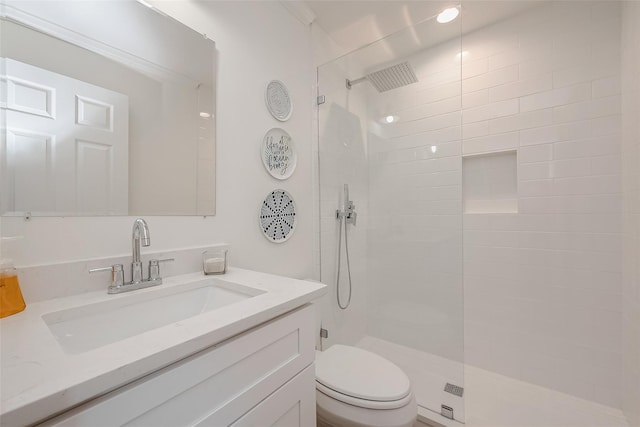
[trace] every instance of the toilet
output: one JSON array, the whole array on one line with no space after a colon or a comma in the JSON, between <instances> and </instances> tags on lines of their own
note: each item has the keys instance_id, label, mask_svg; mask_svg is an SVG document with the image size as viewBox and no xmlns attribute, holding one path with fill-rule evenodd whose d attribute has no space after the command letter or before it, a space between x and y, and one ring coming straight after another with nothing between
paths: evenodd
<instances>
[{"instance_id":1,"label":"toilet","mask_svg":"<svg viewBox=\"0 0 640 427\"><path fill-rule=\"evenodd\" d=\"M417 405L408 377L398 366L380 356L359 348L342 345L334 345L325 351L316 353L316 403L318 427L413 427L417 414Z\"/></svg>"}]
</instances>

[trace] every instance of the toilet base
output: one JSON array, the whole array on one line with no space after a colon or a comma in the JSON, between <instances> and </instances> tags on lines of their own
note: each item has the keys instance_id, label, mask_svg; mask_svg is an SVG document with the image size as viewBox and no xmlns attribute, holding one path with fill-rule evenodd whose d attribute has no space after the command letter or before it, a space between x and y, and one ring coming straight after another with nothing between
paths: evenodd
<instances>
[{"instance_id":1,"label":"toilet base","mask_svg":"<svg viewBox=\"0 0 640 427\"><path fill-rule=\"evenodd\" d=\"M321 418L318 415L317 418L317 422L316 427L335 427L333 426L332 426L326 422Z\"/></svg>"},{"instance_id":2,"label":"toilet base","mask_svg":"<svg viewBox=\"0 0 640 427\"><path fill-rule=\"evenodd\" d=\"M410 403L400 408L380 410L363 408L347 404L334 399L316 390L317 427L412 427L417 416L417 405L414 397L412 396Z\"/></svg>"}]
</instances>

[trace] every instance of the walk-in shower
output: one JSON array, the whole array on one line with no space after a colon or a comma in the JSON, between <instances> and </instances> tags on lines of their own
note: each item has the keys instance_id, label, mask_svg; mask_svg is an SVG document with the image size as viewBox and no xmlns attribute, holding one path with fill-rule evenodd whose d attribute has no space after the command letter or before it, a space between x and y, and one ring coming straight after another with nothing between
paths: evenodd
<instances>
[{"instance_id":1,"label":"walk-in shower","mask_svg":"<svg viewBox=\"0 0 640 427\"><path fill-rule=\"evenodd\" d=\"M625 2L536 2L464 1L457 19L442 25L434 17L318 67L318 92L327 101L318 107L318 142L321 281L329 285L332 303L321 308L323 327L331 331L323 347L339 343L359 346L390 359L409 375L422 414L437 417L450 410L457 421L516 426L525 418L547 426L624 425L613 408L621 408L621 387L620 214L621 55L634 49L620 47ZM358 203L358 228L336 220L336 205L344 212L350 199ZM382 72L402 75L401 67L412 73L386 86L376 86L375 76ZM351 268L350 277L338 252L347 233ZM353 289L349 307L343 309L349 282ZM560 417L556 416L559 406L574 408ZM344 197L344 183L349 183L350 196Z\"/></svg>"},{"instance_id":2,"label":"walk-in shower","mask_svg":"<svg viewBox=\"0 0 640 427\"><path fill-rule=\"evenodd\" d=\"M444 391L463 388L462 279L462 245L461 172L451 160L452 153L461 150L460 62L450 61L444 71L451 73L444 97L433 92L433 76L425 72L430 56L422 48L410 54L406 53L406 34L398 34L318 68L319 92L328 101L319 107L319 154L322 264L322 281L331 285L337 304L326 310L331 316L323 316L323 326L330 329L329 340L324 340L323 347L336 343L356 345L390 359L410 376L419 405L439 413L443 411L460 420L465 419L462 393L455 394ZM411 103L423 96L444 98L449 104L443 121L437 121ZM357 200L359 210L358 227L347 227L344 221L329 220L329 214L335 216L336 202L346 210L350 198ZM454 37L442 43L453 56L460 50L459 24L453 23L447 30ZM348 240L351 274L343 260L345 236ZM432 24L431 20L416 27L420 35ZM424 119L436 122L423 127L426 132L416 132ZM353 289L350 307L344 310L348 294L345 289ZM345 194L344 182L349 182L350 197ZM393 49L394 44L404 53L399 56Z\"/></svg>"}]
</instances>

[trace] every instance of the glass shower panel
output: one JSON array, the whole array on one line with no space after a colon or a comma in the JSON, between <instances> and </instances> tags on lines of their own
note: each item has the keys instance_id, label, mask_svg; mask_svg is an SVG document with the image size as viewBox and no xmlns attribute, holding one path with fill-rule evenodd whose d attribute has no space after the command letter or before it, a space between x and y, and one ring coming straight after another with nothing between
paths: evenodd
<instances>
[{"instance_id":1,"label":"glass shower panel","mask_svg":"<svg viewBox=\"0 0 640 427\"><path fill-rule=\"evenodd\" d=\"M318 68L319 95L325 95L325 103L319 106L319 162L322 281L330 286L330 296L322 310L323 323L331 329L323 347L339 342L361 347L386 357L402 368L410 378L421 411L441 412L441 404L452 408L455 419L464 421L463 397L444 391L447 383L464 387L463 360L462 203L461 41L459 20L440 25L433 17L351 53ZM336 218L336 210L344 207L344 184L350 184L350 198L356 206L358 224L346 226ZM352 305L344 311L338 307L338 296L345 302L349 285L349 272L344 239L345 233L348 239L352 297ZM411 82L410 72L414 72L417 82Z\"/></svg>"},{"instance_id":2,"label":"glass shower panel","mask_svg":"<svg viewBox=\"0 0 640 427\"><path fill-rule=\"evenodd\" d=\"M319 132L318 159L319 163L320 235L321 280L330 286L329 296L321 301L322 327L330 332L328 337L322 340L321 345L324 349L335 343L342 344L355 344L366 335L366 268L368 208L368 160L366 148L366 98L362 92L348 91L345 85L346 76L361 72L348 55L318 68L319 91L325 98L325 103L319 106L318 126ZM350 199L354 202L357 215L357 224L347 224L346 233L344 222L336 219L336 211L345 207L345 185L348 185ZM342 306L350 303L346 311L339 308L338 297ZM341 266L340 275L337 268L339 256ZM345 245L345 241L349 246L348 257ZM337 290L338 273L340 285Z\"/></svg>"}]
</instances>

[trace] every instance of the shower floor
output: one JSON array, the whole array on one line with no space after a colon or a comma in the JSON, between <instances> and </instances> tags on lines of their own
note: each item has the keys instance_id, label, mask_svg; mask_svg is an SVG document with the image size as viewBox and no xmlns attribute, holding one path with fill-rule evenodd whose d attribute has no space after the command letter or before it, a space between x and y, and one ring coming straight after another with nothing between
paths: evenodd
<instances>
[{"instance_id":1,"label":"shower floor","mask_svg":"<svg viewBox=\"0 0 640 427\"><path fill-rule=\"evenodd\" d=\"M467 365L464 366L464 381L462 381L463 370L460 363L373 337L366 336L355 345L359 347L376 353L392 361L403 369L411 379L419 408L419 420L429 424L429 420L435 421L434 425L465 427L628 427L625 417L620 410L602 405L570 395ZM438 412L442 403L452 407L457 419L464 419L466 408L466 424L442 418ZM446 382L465 386L464 400L442 391Z\"/></svg>"}]
</instances>

